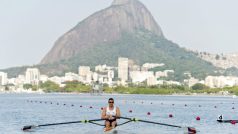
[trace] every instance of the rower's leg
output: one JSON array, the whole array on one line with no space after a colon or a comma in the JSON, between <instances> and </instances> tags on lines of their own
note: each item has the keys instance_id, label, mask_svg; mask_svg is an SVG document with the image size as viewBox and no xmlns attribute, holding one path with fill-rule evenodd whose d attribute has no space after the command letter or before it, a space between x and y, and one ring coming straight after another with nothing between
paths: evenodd
<instances>
[{"instance_id":1,"label":"rower's leg","mask_svg":"<svg viewBox=\"0 0 238 134\"><path fill-rule=\"evenodd\" d=\"M109 121L105 121L105 125L104 132L108 131L112 129L111 124Z\"/></svg>"},{"instance_id":2,"label":"rower's leg","mask_svg":"<svg viewBox=\"0 0 238 134\"><path fill-rule=\"evenodd\" d=\"M105 121L105 124L106 128L110 128L110 122L109 121Z\"/></svg>"},{"instance_id":3,"label":"rower's leg","mask_svg":"<svg viewBox=\"0 0 238 134\"><path fill-rule=\"evenodd\" d=\"M116 127L116 121L113 121L111 125L113 129L114 128Z\"/></svg>"}]
</instances>

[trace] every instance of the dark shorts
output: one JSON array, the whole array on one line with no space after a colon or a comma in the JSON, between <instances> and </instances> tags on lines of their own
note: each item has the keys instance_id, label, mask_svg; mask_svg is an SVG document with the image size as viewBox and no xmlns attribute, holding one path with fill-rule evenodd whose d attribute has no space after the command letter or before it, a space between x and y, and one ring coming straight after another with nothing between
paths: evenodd
<instances>
[{"instance_id":1,"label":"dark shorts","mask_svg":"<svg viewBox=\"0 0 238 134\"><path fill-rule=\"evenodd\" d=\"M113 124L111 123L117 120L115 119L111 120L105 120L110 122L110 126ZM114 126L117 126L117 122L116 125Z\"/></svg>"}]
</instances>

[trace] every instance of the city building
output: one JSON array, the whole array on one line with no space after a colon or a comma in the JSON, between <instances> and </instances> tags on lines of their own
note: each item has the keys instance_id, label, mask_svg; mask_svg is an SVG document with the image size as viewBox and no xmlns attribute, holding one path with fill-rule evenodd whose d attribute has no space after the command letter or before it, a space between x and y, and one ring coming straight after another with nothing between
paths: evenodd
<instances>
[{"instance_id":1,"label":"city building","mask_svg":"<svg viewBox=\"0 0 238 134\"><path fill-rule=\"evenodd\" d=\"M80 81L80 79L79 75L71 72L67 72L69 73L65 73L65 79L63 80L68 81Z\"/></svg>"},{"instance_id":2,"label":"city building","mask_svg":"<svg viewBox=\"0 0 238 134\"><path fill-rule=\"evenodd\" d=\"M211 88L219 88L228 87L237 86L238 84L238 77L226 76L207 76L205 79L205 85Z\"/></svg>"},{"instance_id":3,"label":"city building","mask_svg":"<svg viewBox=\"0 0 238 134\"><path fill-rule=\"evenodd\" d=\"M146 63L141 66L147 70L150 69L157 67L160 67L166 65L163 63L160 64L156 63Z\"/></svg>"},{"instance_id":4,"label":"city building","mask_svg":"<svg viewBox=\"0 0 238 134\"><path fill-rule=\"evenodd\" d=\"M114 71L113 70L109 70L108 73L107 77L108 75L108 85L112 85L114 76Z\"/></svg>"},{"instance_id":5,"label":"city building","mask_svg":"<svg viewBox=\"0 0 238 134\"><path fill-rule=\"evenodd\" d=\"M47 81L49 80L47 79L49 79L47 75L40 75L40 80L43 84L44 83Z\"/></svg>"},{"instance_id":6,"label":"city building","mask_svg":"<svg viewBox=\"0 0 238 134\"><path fill-rule=\"evenodd\" d=\"M79 71L79 76L85 77L86 79L86 77L91 71L90 72L90 67L88 66L79 66L78 73Z\"/></svg>"},{"instance_id":7,"label":"city building","mask_svg":"<svg viewBox=\"0 0 238 134\"><path fill-rule=\"evenodd\" d=\"M132 81L132 83L140 83L145 81L150 77L154 77L154 72L150 71L133 71L131 72L130 73L130 77Z\"/></svg>"},{"instance_id":8,"label":"city building","mask_svg":"<svg viewBox=\"0 0 238 134\"><path fill-rule=\"evenodd\" d=\"M0 73L0 85L5 85L9 82L8 81L7 73L1 72Z\"/></svg>"},{"instance_id":9,"label":"city building","mask_svg":"<svg viewBox=\"0 0 238 134\"><path fill-rule=\"evenodd\" d=\"M118 62L118 78L122 80L120 81L124 81L124 82L128 80L129 68L129 60L130 59L126 58L119 57Z\"/></svg>"},{"instance_id":10,"label":"city building","mask_svg":"<svg viewBox=\"0 0 238 134\"><path fill-rule=\"evenodd\" d=\"M29 84L38 85L39 83L40 77L40 73L39 69L35 68L27 68L25 75L25 84Z\"/></svg>"},{"instance_id":11,"label":"city building","mask_svg":"<svg viewBox=\"0 0 238 134\"><path fill-rule=\"evenodd\" d=\"M149 86L153 86L159 84L157 82L157 78L154 76L150 76L152 77L148 77L147 80L147 85Z\"/></svg>"},{"instance_id":12,"label":"city building","mask_svg":"<svg viewBox=\"0 0 238 134\"><path fill-rule=\"evenodd\" d=\"M189 79L184 80L184 83L190 87L191 87L196 84L201 82L198 81L200 80L193 77L192 77Z\"/></svg>"}]
</instances>

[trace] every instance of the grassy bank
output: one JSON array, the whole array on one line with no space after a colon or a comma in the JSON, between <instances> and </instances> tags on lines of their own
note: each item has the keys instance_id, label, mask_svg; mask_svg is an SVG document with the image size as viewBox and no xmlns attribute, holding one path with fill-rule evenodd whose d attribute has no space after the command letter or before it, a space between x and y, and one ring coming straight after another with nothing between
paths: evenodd
<instances>
[{"instance_id":1,"label":"grassy bank","mask_svg":"<svg viewBox=\"0 0 238 134\"><path fill-rule=\"evenodd\" d=\"M113 93L130 94L159 94L166 95L176 93L184 93L188 90L172 89L162 88L146 87L118 87L112 88L106 87L108 88L104 88L104 92L109 93Z\"/></svg>"},{"instance_id":2,"label":"grassy bank","mask_svg":"<svg viewBox=\"0 0 238 134\"><path fill-rule=\"evenodd\" d=\"M108 93L112 93L131 94L158 94L162 95L181 94L188 94L196 93L201 94L205 93L210 94L221 94L222 96L222 92L227 91L231 94L238 95L238 87L234 87L216 88L212 88L204 87L195 89L191 88L189 88L186 86L169 85L153 86L147 87L149 86L136 86L130 85L132 86L126 87L119 86L113 88L105 86L103 88L103 92ZM92 90L90 85L86 85L82 83L76 81L70 82L66 82L64 87L60 87L56 84L52 82L48 81L43 84L40 85L40 88L44 90L46 92L65 92L88 93Z\"/></svg>"},{"instance_id":3,"label":"grassy bank","mask_svg":"<svg viewBox=\"0 0 238 134\"><path fill-rule=\"evenodd\" d=\"M104 88L104 92L109 93L114 93L131 94L158 94L163 95L180 94L186 94L188 95L193 93L202 94L206 93L209 94L223 94L221 93L227 91L231 94L238 95L238 87L214 88L205 89L199 90L195 90L187 88L182 89L172 88L167 88L143 87L120 87L112 88L106 87L108 88Z\"/></svg>"}]
</instances>

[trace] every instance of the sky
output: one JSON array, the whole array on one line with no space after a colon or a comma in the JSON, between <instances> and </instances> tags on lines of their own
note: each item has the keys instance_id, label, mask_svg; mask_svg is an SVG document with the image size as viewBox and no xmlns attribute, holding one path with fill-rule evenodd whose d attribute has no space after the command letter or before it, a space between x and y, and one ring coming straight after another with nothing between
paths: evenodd
<instances>
[{"instance_id":1,"label":"sky","mask_svg":"<svg viewBox=\"0 0 238 134\"><path fill-rule=\"evenodd\" d=\"M18 66L38 64L41 60L53 46L55 41L61 36L87 17L95 12L110 6L113 0L0 0L0 69ZM161 28L166 38L178 44L179 46L194 50L210 52L211 53L238 53L238 7L237 9L238 0L140 0L149 10Z\"/></svg>"}]
</instances>

